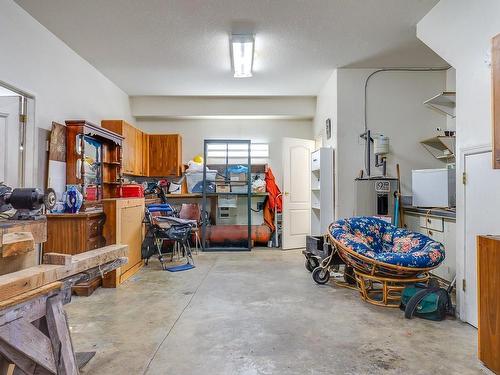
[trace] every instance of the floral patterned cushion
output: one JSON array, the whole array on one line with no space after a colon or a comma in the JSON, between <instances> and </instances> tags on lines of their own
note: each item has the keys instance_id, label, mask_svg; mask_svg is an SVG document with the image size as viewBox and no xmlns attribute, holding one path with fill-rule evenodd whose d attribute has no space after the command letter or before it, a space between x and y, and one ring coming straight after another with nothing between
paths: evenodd
<instances>
[{"instance_id":1,"label":"floral patterned cushion","mask_svg":"<svg viewBox=\"0 0 500 375\"><path fill-rule=\"evenodd\" d=\"M362 255L381 262L413 268L423 268L434 267L440 264L445 258L445 253L443 245L424 235L394 226L380 219L372 217L356 217L352 218L339 220L333 223L330 228L332 237L333 237L345 246L353 250Z\"/></svg>"}]
</instances>

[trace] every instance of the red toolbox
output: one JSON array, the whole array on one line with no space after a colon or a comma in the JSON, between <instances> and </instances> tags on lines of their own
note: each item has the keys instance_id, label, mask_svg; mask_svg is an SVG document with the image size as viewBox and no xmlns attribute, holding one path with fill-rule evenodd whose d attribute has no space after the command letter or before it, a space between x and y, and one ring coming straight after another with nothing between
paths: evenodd
<instances>
[{"instance_id":1,"label":"red toolbox","mask_svg":"<svg viewBox=\"0 0 500 375\"><path fill-rule=\"evenodd\" d=\"M142 185L138 184L125 184L122 186L122 190L121 197L126 198L139 198L144 197L144 189Z\"/></svg>"},{"instance_id":2,"label":"red toolbox","mask_svg":"<svg viewBox=\"0 0 500 375\"><path fill-rule=\"evenodd\" d=\"M93 201L97 200L97 186L93 185L88 185L85 190L86 194L85 200Z\"/></svg>"}]
</instances>

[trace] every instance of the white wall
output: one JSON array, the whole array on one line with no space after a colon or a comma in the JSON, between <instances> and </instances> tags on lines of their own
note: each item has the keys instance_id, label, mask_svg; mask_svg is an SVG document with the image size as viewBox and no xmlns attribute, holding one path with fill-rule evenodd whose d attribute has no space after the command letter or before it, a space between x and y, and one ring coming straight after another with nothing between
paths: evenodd
<instances>
[{"instance_id":1,"label":"white wall","mask_svg":"<svg viewBox=\"0 0 500 375\"><path fill-rule=\"evenodd\" d=\"M312 119L315 113L316 101L315 96L275 96L261 97L257 96L251 97L221 97L201 96L197 97L187 96L132 96L131 101L132 113L135 118L160 118L167 119L190 118L219 118L223 117L240 118L247 118L306 119Z\"/></svg>"},{"instance_id":2,"label":"white wall","mask_svg":"<svg viewBox=\"0 0 500 375\"><path fill-rule=\"evenodd\" d=\"M282 149L281 144L283 137L288 137L312 139L312 122L305 120L230 120L226 119L212 120L186 120L155 121L147 120L136 121L135 123L138 127L151 134L160 134L177 133L182 135L183 143L183 161L187 162L198 154L203 154L203 145L204 139L249 139L255 142L270 143L270 154L269 163L281 188L282 170Z\"/></svg>"},{"instance_id":3,"label":"white wall","mask_svg":"<svg viewBox=\"0 0 500 375\"><path fill-rule=\"evenodd\" d=\"M491 70L488 63L491 46L491 38L500 32L500 0L477 0L473 2L466 0L442 0L417 24L417 36L456 69L457 106L456 110L457 154L474 147L491 146ZM460 285L464 275L464 260L465 256L464 233L464 190L462 184L457 184L457 284ZM464 314L463 292L459 288L458 293L458 300L460 315ZM461 174L463 167L462 159L457 158L457 174ZM490 217L489 220L498 221L499 217Z\"/></svg>"},{"instance_id":4,"label":"white wall","mask_svg":"<svg viewBox=\"0 0 500 375\"><path fill-rule=\"evenodd\" d=\"M52 121L62 122L67 119L86 119L99 124L102 118L118 118L131 119L128 95L109 80L11 0L0 0L0 80L34 96L36 100L36 127L49 129Z\"/></svg>"},{"instance_id":5,"label":"white wall","mask_svg":"<svg viewBox=\"0 0 500 375\"><path fill-rule=\"evenodd\" d=\"M314 120L314 134L316 139L321 138L320 142L323 147L330 147L337 148L337 71L336 69L325 83L318 94L316 102L316 112ZM329 141L326 137L326 120L331 119L332 135Z\"/></svg>"},{"instance_id":6,"label":"white wall","mask_svg":"<svg viewBox=\"0 0 500 375\"><path fill-rule=\"evenodd\" d=\"M445 116L423 105L423 101L444 90L446 83L446 72L381 72L371 78L368 87L368 125L372 133L383 134L390 137L391 152L388 158L388 175L396 176L395 164L400 163L403 194L411 194L411 169L444 167L442 163L431 156L419 143L423 139L434 136L436 127L446 128L446 120ZM363 108L365 79L375 70L371 69L337 69L318 96L314 131L316 137L323 132L325 117L332 117L332 123L336 125L337 134L329 143L323 135L323 144L336 147L336 179L337 185L336 194L336 217L353 216L355 204L354 180L364 166L364 143L358 136L364 132L364 121ZM381 174L379 170L372 166L372 175Z\"/></svg>"}]
</instances>

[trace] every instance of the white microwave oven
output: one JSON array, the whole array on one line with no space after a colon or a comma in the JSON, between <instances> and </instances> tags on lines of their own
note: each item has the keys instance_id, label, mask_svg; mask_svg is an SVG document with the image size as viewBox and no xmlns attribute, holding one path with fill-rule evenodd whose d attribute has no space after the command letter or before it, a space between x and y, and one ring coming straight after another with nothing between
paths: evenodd
<instances>
[{"instance_id":1,"label":"white microwave oven","mask_svg":"<svg viewBox=\"0 0 500 375\"><path fill-rule=\"evenodd\" d=\"M455 207L456 203L456 172L455 168L449 168L432 169L412 170L412 184L413 206L418 207Z\"/></svg>"}]
</instances>

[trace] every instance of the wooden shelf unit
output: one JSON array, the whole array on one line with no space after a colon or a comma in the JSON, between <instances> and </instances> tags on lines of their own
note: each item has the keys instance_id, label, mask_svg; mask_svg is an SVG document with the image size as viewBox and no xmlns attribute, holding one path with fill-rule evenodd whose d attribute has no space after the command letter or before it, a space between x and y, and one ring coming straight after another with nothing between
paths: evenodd
<instances>
[{"instance_id":1,"label":"wooden shelf unit","mask_svg":"<svg viewBox=\"0 0 500 375\"><path fill-rule=\"evenodd\" d=\"M88 185L85 181L85 146L84 137L88 137L102 143L101 154L102 161L97 163L101 167L100 184L98 184L98 195L97 200L105 198L119 197L122 178L121 165L122 153L121 151L123 139L120 135L111 131L95 125L85 120L71 120L66 122L66 144L67 150L66 183L80 186L84 199L87 197L86 190ZM104 185L103 181L109 182ZM113 181L113 185L108 183Z\"/></svg>"},{"instance_id":2,"label":"wooden shelf unit","mask_svg":"<svg viewBox=\"0 0 500 375\"><path fill-rule=\"evenodd\" d=\"M123 145L123 173L130 175L143 176L148 176L147 165L147 161L144 156L144 149L149 147L145 143L144 138L144 134L143 132L127 122L123 120L102 120L100 125L104 128L112 131L123 136L124 140Z\"/></svg>"}]
</instances>

